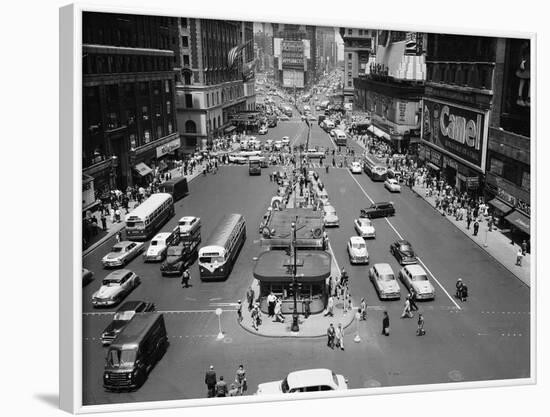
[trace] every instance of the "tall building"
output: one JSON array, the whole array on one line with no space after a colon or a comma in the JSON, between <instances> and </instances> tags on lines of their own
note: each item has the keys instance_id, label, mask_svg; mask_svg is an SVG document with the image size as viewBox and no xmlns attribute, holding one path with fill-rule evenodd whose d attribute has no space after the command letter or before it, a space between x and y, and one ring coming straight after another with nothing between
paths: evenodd
<instances>
[{"instance_id":1,"label":"tall building","mask_svg":"<svg viewBox=\"0 0 550 417\"><path fill-rule=\"evenodd\" d=\"M254 37L255 44L257 48L257 61L259 66L258 70L264 72L273 70L273 39L272 32L267 30L269 23L261 23L262 30L255 32Z\"/></svg>"},{"instance_id":2,"label":"tall building","mask_svg":"<svg viewBox=\"0 0 550 417\"><path fill-rule=\"evenodd\" d=\"M272 24L273 33L274 76L276 82L284 88L293 89L304 89L314 84L317 79L316 34L316 30L314 26L287 24Z\"/></svg>"},{"instance_id":3,"label":"tall building","mask_svg":"<svg viewBox=\"0 0 550 417\"><path fill-rule=\"evenodd\" d=\"M254 53L253 26L252 22L223 21L206 19L178 18L179 42L177 57L178 82L176 88L176 101L178 129L186 147L194 148L198 146L204 147L212 139L232 129L229 121L231 116L239 112L255 109Z\"/></svg>"},{"instance_id":4,"label":"tall building","mask_svg":"<svg viewBox=\"0 0 550 417\"><path fill-rule=\"evenodd\" d=\"M325 72L327 73L331 71L336 67L337 61L337 53L335 37L335 32L333 27L318 27L316 28L317 60L317 70L320 75Z\"/></svg>"},{"instance_id":5,"label":"tall building","mask_svg":"<svg viewBox=\"0 0 550 417\"><path fill-rule=\"evenodd\" d=\"M348 59L346 65L357 70L358 74L353 80L354 84L354 110L365 111L370 117L371 124L369 131L371 135L387 142L397 152L413 152L420 140L420 111L426 73L423 44L424 35L414 32L407 32L369 31L373 40L378 41L373 44L373 49L376 53L367 57L358 53L357 59ZM349 86L349 74L345 74L348 79ZM347 73L351 71L346 68Z\"/></svg>"},{"instance_id":6,"label":"tall building","mask_svg":"<svg viewBox=\"0 0 550 417\"><path fill-rule=\"evenodd\" d=\"M485 196L501 224L516 235L526 237L530 234L530 40L467 36L428 34L428 42L426 91L423 106L422 139L423 147L421 155L433 170L441 173L447 181L463 190L475 190Z\"/></svg>"},{"instance_id":7,"label":"tall building","mask_svg":"<svg viewBox=\"0 0 550 417\"><path fill-rule=\"evenodd\" d=\"M177 38L176 19L169 17L83 12L82 50L83 80L82 141L82 166L86 187L93 187L97 190L124 189L137 183L156 168L164 168L166 159L174 158L180 144L175 115L174 49Z\"/></svg>"},{"instance_id":8,"label":"tall building","mask_svg":"<svg viewBox=\"0 0 550 417\"><path fill-rule=\"evenodd\" d=\"M345 28L340 28L340 35L344 43L344 70L343 89L342 94L344 103L353 103L354 99L354 87L353 80L361 74L364 74L368 64L369 58L373 51L373 47L376 41L376 30Z\"/></svg>"}]
</instances>

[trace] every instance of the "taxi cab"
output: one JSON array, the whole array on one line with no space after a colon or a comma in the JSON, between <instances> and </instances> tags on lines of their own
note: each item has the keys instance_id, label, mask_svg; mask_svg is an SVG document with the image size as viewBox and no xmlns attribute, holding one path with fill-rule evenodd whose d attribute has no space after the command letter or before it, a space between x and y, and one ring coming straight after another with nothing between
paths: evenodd
<instances>
[{"instance_id":1,"label":"taxi cab","mask_svg":"<svg viewBox=\"0 0 550 417\"><path fill-rule=\"evenodd\" d=\"M289 373L287 377L281 381L270 382L259 384L256 395L262 395L305 392L332 391L348 390L347 379L342 375L338 375L328 369L310 369L308 370L302 370Z\"/></svg>"}]
</instances>

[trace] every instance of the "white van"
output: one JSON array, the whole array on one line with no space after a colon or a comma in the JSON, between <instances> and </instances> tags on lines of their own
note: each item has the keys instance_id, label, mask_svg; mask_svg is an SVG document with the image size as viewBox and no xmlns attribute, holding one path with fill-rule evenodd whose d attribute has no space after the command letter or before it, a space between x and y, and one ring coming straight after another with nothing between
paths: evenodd
<instances>
[{"instance_id":1,"label":"white van","mask_svg":"<svg viewBox=\"0 0 550 417\"><path fill-rule=\"evenodd\" d=\"M347 136L346 135L343 131L339 129L335 129L334 132L334 136L336 140L340 139L344 139L345 140Z\"/></svg>"},{"instance_id":2,"label":"white van","mask_svg":"<svg viewBox=\"0 0 550 417\"><path fill-rule=\"evenodd\" d=\"M328 119L326 119L323 121L325 128L325 129L330 130L328 129L333 129L335 126L334 122Z\"/></svg>"},{"instance_id":3,"label":"white van","mask_svg":"<svg viewBox=\"0 0 550 417\"><path fill-rule=\"evenodd\" d=\"M143 255L144 262L157 261L162 261L166 256L167 247L171 245L177 244L179 240L179 227L177 227L171 232L162 232L157 234L151 241L149 246Z\"/></svg>"}]
</instances>

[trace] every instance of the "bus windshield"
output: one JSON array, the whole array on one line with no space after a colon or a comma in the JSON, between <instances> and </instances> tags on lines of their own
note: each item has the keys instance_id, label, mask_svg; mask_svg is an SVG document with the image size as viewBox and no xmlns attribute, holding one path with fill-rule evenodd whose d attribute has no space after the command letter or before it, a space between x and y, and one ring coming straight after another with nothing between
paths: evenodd
<instances>
[{"instance_id":1,"label":"bus windshield","mask_svg":"<svg viewBox=\"0 0 550 417\"><path fill-rule=\"evenodd\" d=\"M224 262L224 258L223 256L219 256L219 254L215 254L218 256L212 256L212 254L206 254L205 256L201 256L199 260L200 263L207 264L218 263L222 263Z\"/></svg>"},{"instance_id":2,"label":"bus windshield","mask_svg":"<svg viewBox=\"0 0 550 417\"><path fill-rule=\"evenodd\" d=\"M143 229L144 227L144 222L142 221L129 221L125 223L128 228Z\"/></svg>"},{"instance_id":3,"label":"bus windshield","mask_svg":"<svg viewBox=\"0 0 550 417\"><path fill-rule=\"evenodd\" d=\"M122 367L130 365L134 363L136 356L136 350L132 349L125 349L121 350L115 349L111 349L108 354L107 360L110 366L117 367Z\"/></svg>"}]
</instances>

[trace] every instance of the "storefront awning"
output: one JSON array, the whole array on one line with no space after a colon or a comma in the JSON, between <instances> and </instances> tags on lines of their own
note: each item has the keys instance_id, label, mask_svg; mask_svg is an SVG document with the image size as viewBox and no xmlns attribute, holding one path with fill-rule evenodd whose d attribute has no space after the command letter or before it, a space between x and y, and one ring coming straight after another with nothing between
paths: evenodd
<instances>
[{"instance_id":1,"label":"storefront awning","mask_svg":"<svg viewBox=\"0 0 550 417\"><path fill-rule=\"evenodd\" d=\"M152 169L149 167L144 163L138 163L134 168L141 176L145 176L151 173L152 173Z\"/></svg>"},{"instance_id":2,"label":"storefront awning","mask_svg":"<svg viewBox=\"0 0 550 417\"><path fill-rule=\"evenodd\" d=\"M390 136L382 130L375 126L374 127L374 134L379 138L381 138L389 141L390 140Z\"/></svg>"},{"instance_id":3,"label":"storefront awning","mask_svg":"<svg viewBox=\"0 0 550 417\"><path fill-rule=\"evenodd\" d=\"M513 207L510 206L501 200L497 198L494 198L494 199L488 202L488 204L494 207L500 211L505 215L509 213L509 212L513 210Z\"/></svg>"},{"instance_id":4,"label":"storefront awning","mask_svg":"<svg viewBox=\"0 0 550 417\"><path fill-rule=\"evenodd\" d=\"M227 127L224 131L227 133L229 133L233 132L236 128L236 127L232 125L232 126Z\"/></svg>"},{"instance_id":5,"label":"storefront awning","mask_svg":"<svg viewBox=\"0 0 550 417\"><path fill-rule=\"evenodd\" d=\"M292 282L292 275L290 266L292 265L291 259L287 252L282 250L272 250L261 253L258 259L253 274L256 279L263 282ZM298 251L296 263L297 265L297 278L298 282L316 282L323 281L330 276L331 268L331 256L326 252L317 250L311 251Z\"/></svg>"},{"instance_id":6,"label":"storefront awning","mask_svg":"<svg viewBox=\"0 0 550 417\"><path fill-rule=\"evenodd\" d=\"M518 228L525 233L530 235L530 219L525 215L517 211L513 211L512 213L505 217L505 219L513 225Z\"/></svg>"},{"instance_id":7,"label":"storefront awning","mask_svg":"<svg viewBox=\"0 0 550 417\"><path fill-rule=\"evenodd\" d=\"M372 133L374 133L374 127L372 124L367 130Z\"/></svg>"},{"instance_id":8,"label":"storefront awning","mask_svg":"<svg viewBox=\"0 0 550 417\"><path fill-rule=\"evenodd\" d=\"M430 168L436 171L438 171L441 169L438 166L430 162L429 163L428 161L426 165Z\"/></svg>"}]
</instances>

